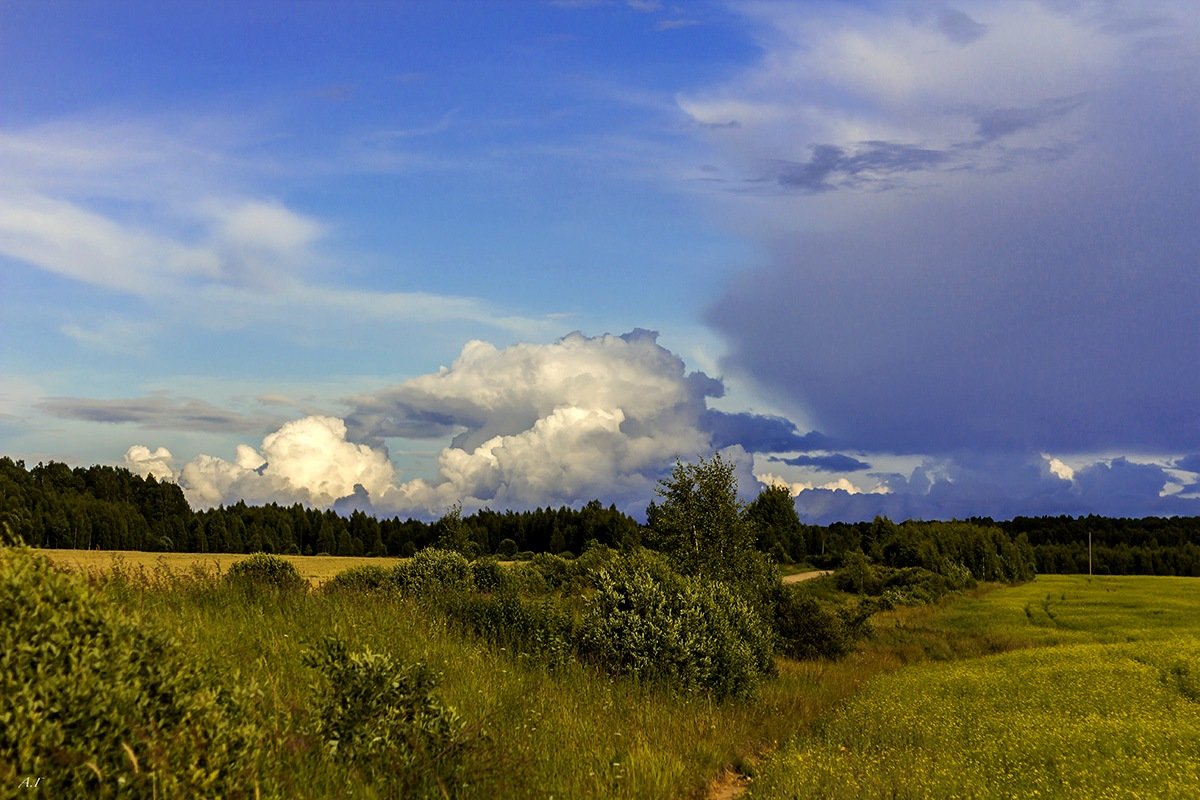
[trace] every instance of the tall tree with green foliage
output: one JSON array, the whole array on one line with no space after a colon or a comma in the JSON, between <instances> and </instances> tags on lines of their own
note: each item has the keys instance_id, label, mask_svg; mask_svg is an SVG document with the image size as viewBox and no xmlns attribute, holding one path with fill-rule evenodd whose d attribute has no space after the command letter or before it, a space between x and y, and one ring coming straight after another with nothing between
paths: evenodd
<instances>
[{"instance_id":1,"label":"tall tree with green foliage","mask_svg":"<svg viewBox=\"0 0 1200 800\"><path fill-rule=\"evenodd\" d=\"M680 573L739 583L744 579L747 557L756 554L754 528L744 514L744 506L738 498L738 488L733 464L715 453L711 459L701 459L692 465L677 462L670 477L659 482L656 492L661 499L660 503L652 502L646 511L652 547L665 554Z\"/></svg>"},{"instance_id":2,"label":"tall tree with green foliage","mask_svg":"<svg viewBox=\"0 0 1200 800\"><path fill-rule=\"evenodd\" d=\"M786 486L773 485L764 488L746 509L746 516L755 529L756 543L759 550L769 554L777 561L783 563L803 561L806 555L803 526L796 511L791 492Z\"/></svg>"}]
</instances>

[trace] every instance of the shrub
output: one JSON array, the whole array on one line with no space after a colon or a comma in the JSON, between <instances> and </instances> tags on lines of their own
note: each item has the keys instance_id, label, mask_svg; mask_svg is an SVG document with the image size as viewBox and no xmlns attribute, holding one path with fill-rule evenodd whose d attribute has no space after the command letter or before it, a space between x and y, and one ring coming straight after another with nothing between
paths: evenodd
<instances>
[{"instance_id":1,"label":"shrub","mask_svg":"<svg viewBox=\"0 0 1200 800\"><path fill-rule=\"evenodd\" d=\"M284 592L306 592L309 584L299 573L294 564L279 556L260 552L232 564L226 574L226 580L238 587L251 590L269 589Z\"/></svg>"},{"instance_id":2,"label":"shrub","mask_svg":"<svg viewBox=\"0 0 1200 800\"><path fill-rule=\"evenodd\" d=\"M794 659L841 658L850 652L856 641L868 633L869 606L849 607L826 604L808 594L799 586L782 586L777 595L775 618L775 628L780 652Z\"/></svg>"},{"instance_id":3,"label":"shrub","mask_svg":"<svg viewBox=\"0 0 1200 800\"><path fill-rule=\"evenodd\" d=\"M881 593L883 588L883 581L878 569L871 565L866 555L860 550L854 550L844 553L842 567L836 571L834 577L837 588L843 591L860 594L877 595Z\"/></svg>"},{"instance_id":4,"label":"shrub","mask_svg":"<svg viewBox=\"0 0 1200 800\"><path fill-rule=\"evenodd\" d=\"M56 571L47 560L23 548L0 547L0 781L11 790L23 776L49 776L50 791L57 796L116 797L181 797L254 796L252 765L258 743L253 727L244 722L245 702L192 663L169 635L149 628L99 595L78 576Z\"/></svg>"},{"instance_id":5,"label":"shrub","mask_svg":"<svg viewBox=\"0 0 1200 800\"><path fill-rule=\"evenodd\" d=\"M514 539L506 538L500 541L497 546L497 553L501 558L510 560L514 558L518 551L518 546Z\"/></svg>"},{"instance_id":6,"label":"shrub","mask_svg":"<svg viewBox=\"0 0 1200 800\"><path fill-rule=\"evenodd\" d=\"M546 553L538 553L532 558L530 565L540 573L548 589L554 591L568 589L578 572L577 564L558 555Z\"/></svg>"},{"instance_id":7,"label":"shrub","mask_svg":"<svg viewBox=\"0 0 1200 800\"><path fill-rule=\"evenodd\" d=\"M501 566L495 558L481 558L470 563L470 576L475 589L481 592L490 593L502 590L511 584L511 580L505 567Z\"/></svg>"},{"instance_id":8,"label":"shrub","mask_svg":"<svg viewBox=\"0 0 1200 800\"><path fill-rule=\"evenodd\" d=\"M314 731L332 758L355 765L366 778L386 781L390 797L444 797L457 795L465 780L464 757L468 743L462 724L454 710L444 705L434 692L440 677L422 662L402 665L389 655L368 650L351 654L344 643L336 639L326 639L311 652L306 661L322 675Z\"/></svg>"},{"instance_id":9,"label":"shrub","mask_svg":"<svg viewBox=\"0 0 1200 800\"><path fill-rule=\"evenodd\" d=\"M363 593L389 590L395 586L393 570L377 565L363 565L342 571L324 583L321 588L324 593L352 592Z\"/></svg>"},{"instance_id":10,"label":"shrub","mask_svg":"<svg viewBox=\"0 0 1200 800\"><path fill-rule=\"evenodd\" d=\"M580 636L580 649L586 657L608 672L660 682L686 693L704 691L720 697L749 694L761 678L773 672L773 634L749 603L722 583L677 575L662 557L640 550L615 560L599 572L596 591L585 609Z\"/></svg>"},{"instance_id":11,"label":"shrub","mask_svg":"<svg viewBox=\"0 0 1200 800\"><path fill-rule=\"evenodd\" d=\"M409 561L393 568L393 578L400 589L410 596L429 598L449 592L468 591L474 589L470 563L462 554L454 551L427 548L420 551Z\"/></svg>"},{"instance_id":12,"label":"shrub","mask_svg":"<svg viewBox=\"0 0 1200 800\"><path fill-rule=\"evenodd\" d=\"M506 567L507 589L516 592L531 594L547 594L550 589L541 571L530 562L520 562Z\"/></svg>"}]
</instances>

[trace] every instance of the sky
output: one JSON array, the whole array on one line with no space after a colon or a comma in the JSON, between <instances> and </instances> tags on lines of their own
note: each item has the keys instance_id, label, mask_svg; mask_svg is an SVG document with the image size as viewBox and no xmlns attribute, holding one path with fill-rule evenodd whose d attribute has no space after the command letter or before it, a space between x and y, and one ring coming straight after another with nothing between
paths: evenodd
<instances>
[{"instance_id":1,"label":"sky","mask_svg":"<svg viewBox=\"0 0 1200 800\"><path fill-rule=\"evenodd\" d=\"M0 453L22 460L112 464L179 483L194 508L272 501L433 519L451 507L519 509L602 500L640 517L671 465L720 453L734 462L746 498L770 484L789 485L805 522L1093 513L1116 516L1200 515L1200 21L1190 1L694 2L57 2L0 1Z\"/></svg>"}]
</instances>

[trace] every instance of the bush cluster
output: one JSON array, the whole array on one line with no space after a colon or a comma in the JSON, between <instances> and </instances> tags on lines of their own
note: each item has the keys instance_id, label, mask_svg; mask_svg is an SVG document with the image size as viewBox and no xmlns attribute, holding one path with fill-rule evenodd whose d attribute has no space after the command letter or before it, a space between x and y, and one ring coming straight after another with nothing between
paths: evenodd
<instances>
[{"instance_id":1,"label":"bush cluster","mask_svg":"<svg viewBox=\"0 0 1200 800\"><path fill-rule=\"evenodd\" d=\"M256 553L231 565L226 575L226 580L233 585L250 591L267 590L294 593L302 593L307 591L308 583L299 573L293 563L279 556L265 553Z\"/></svg>"},{"instance_id":2,"label":"bush cluster","mask_svg":"<svg viewBox=\"0 0 1200 800\"><path fill-rule=\"evenodd\" d=\"M443 609L449 617L472 634L492 643L506 648L514 653L534 656L540 659L552 670L574 660L578 635L578 626L572 613L548 597L540 600L524 599L512 590L488 594L462 594L444 601Z\"/></svg>"},{"instance_id":3,"label":"bush cluster","mask_svg":"<svg viewBox=\"0 0 1200 800\"><path fill-rule=\"evenodd\" d=\"M834 574L835 587L843 591L879 598L878 606L888 609L897 605L917 605L937 602L951 592L974 587L976 583L969 570L961 564L944 559L937 560L937 572L920 566L892 567L872 564L862 551L850 551L845 555L842 568Z\"/></svg>"},{"instance_id":4,"label":"bush cluster","mask_svg":"<svg viewBox=\"0 0 1200 800\"><path fill-rule=\"evenodd\" d=\"M393 578L398 589L410 597L432 598L440 594L474 590L474 586L470 561L457 551L427 548L416 553L412 559L393 568Z\"/></svg>"},{"instance_id":5,"label":"bush cluster","mask_svg":"<svg viewBox=\"0 0 1200 800\"><path fill-rule=\"evenodd\" d=\"M596 590L583 615L579 645L582 656L610 673L663 683L686 693L704 691L719 697L748 695L763 677L773 672L773 632L745 599L720 582L679 576L662 557L643 551L624 555L599 571Z\"/></svg>"},{"instance_id":6,"label":"bush cluster","mask_svg":"<svg viewBox=\"0 0 1200 800\"><path fill-rule=\"evenodd\" d=\"M361 565L343 571L323 583L321 588L324 593L364 593L389 591L395 588L396 583L394 569L376 565Z\"/></svg>"},{"instance_id":7,"label":"bush cluster","mask_svg":"<svg viewBox=\"0 0 1200 800\"><path fill-rule=\"evenodd\" d=\"M98 596L79 576L58 571L47 560L22 547L0 547L0 779L6 787L16 786L22 775L51 776L53 793L58 796L103 797L221 797L254 796L252 765L257 745L255 729L244 721L244 699L190 662L170 636L141 626L137 619Z\"/></svg>"},{"instance_id":8,"label":"bush cluster","mask_svg":"<svg viewBox=\"0 0 1200 800\"><path fill-rule=\"evenodd\" d=\"M870 607L837 605L822 602L796 585L782 587L776 596L775 624L780 652L789 657L802 660L822 658L837 659L846 656L858 640L869 634Z\"/></svg>"},{"instance_id":9,"label":"bush cluster","mask_svg":"<svg viewBox=\"0 0 1200 800\"><path fill-rule=\"evenodd\" d=\"M454 797L465 781L464 757L470 741L456 712L442 703L435 693L440 677L424 663L402 664L388 654L366 650L352 654L341 640L330 638L317 645L307 658L308 665L317 669L321 677L313 730L331 757L353 764L366 780L385 779L390 793L398 797Z\"/></svg>"}]
</instances>

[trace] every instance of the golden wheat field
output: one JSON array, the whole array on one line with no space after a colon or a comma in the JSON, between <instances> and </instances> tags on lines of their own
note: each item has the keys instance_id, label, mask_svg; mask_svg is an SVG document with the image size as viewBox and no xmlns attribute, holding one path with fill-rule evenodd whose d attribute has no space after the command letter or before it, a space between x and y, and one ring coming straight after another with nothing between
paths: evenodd
<instances>
[{"instance_id":1,"label":"golden wheat field","mask_svg":"<svg viewBox=\"0 0 1200 800\"><path fill-rule=\"evenodd\" d=\"M163 553L131 551L43 549L38 551L56 564L83 572L109 570L118 563L133 569L142 568L146 570L165 569L175 572L186 572L198 568L224 573L233 563L248 557L244 554L214 553ZM344 570L367 564L389 567L401 563L405 559L377 557L283 555L281 557L294 564L302 576L313 586L317 586Z\"/></svg>"}]
</instances>

